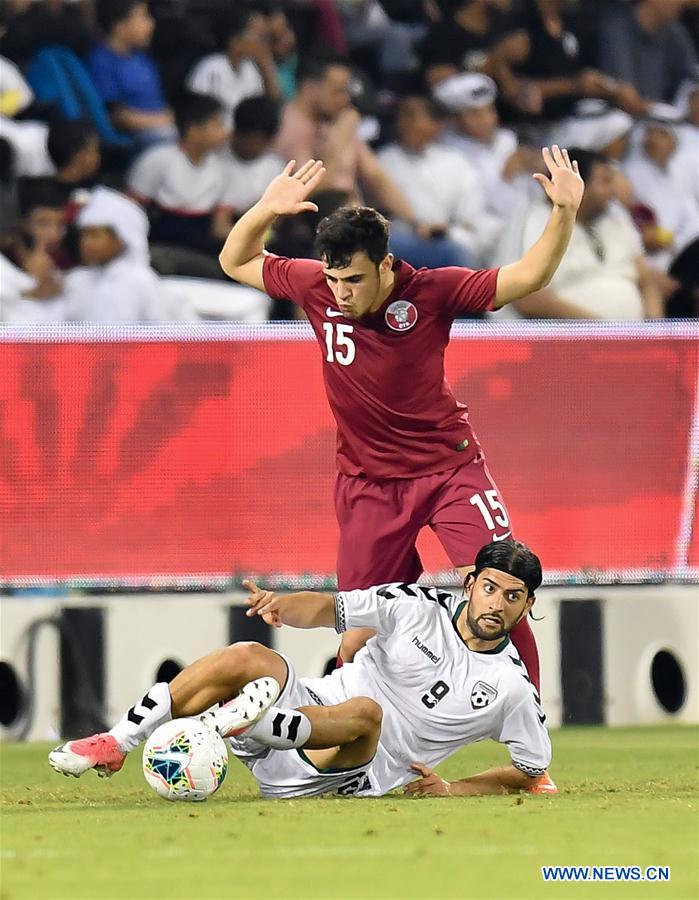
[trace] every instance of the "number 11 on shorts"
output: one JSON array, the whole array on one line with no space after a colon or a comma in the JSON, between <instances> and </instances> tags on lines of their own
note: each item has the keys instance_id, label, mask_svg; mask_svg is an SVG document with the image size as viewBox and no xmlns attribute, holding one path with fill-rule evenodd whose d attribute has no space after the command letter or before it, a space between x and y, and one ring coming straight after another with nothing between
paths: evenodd
<instances>
[{"instance_id":1,"label":"number 11 on shorts","mask_svg":"<svg viewBox=\"0 0 699 900\"><path fill-rule=\"evenodd\" d=\"M497 526L507 528L509 528L509 519L506 510L502 504L498 499L497 491L493 489L480 493L476 493L471 496L469 500L470 504L476 507L481 514L488 530L495 531Z\"/></svg>"}]
</instances>

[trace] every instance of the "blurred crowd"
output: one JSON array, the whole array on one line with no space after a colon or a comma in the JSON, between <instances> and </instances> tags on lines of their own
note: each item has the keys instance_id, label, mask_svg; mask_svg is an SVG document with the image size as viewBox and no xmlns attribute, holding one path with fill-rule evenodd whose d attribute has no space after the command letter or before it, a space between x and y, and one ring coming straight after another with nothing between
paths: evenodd
<instances>
[{"instance_id":1,"label":"blurred crowd","mask_svg":"<svg viewBox=\"0 0 699 900\"><path fill-rule=\"evenodd\" d=\"M699 301L699 0L235 0L5 0L0 17L0 321L13 323L291 318L295 310L225 279L216 257L233 222L254 204L288 159L323 158L328 173L315 199L320 211L278 220L266 246L284 255L313 257L316 223L338 206L364 202L384 211L392 222L391 251L416 266L492 266L515 260L539 236L548 213L548 202L531 174L542 170L541 146L556 143L571 149L588 184L569 251L551 285L496 317L631 320L698 316Z\"/></svg>"}]
</instances>

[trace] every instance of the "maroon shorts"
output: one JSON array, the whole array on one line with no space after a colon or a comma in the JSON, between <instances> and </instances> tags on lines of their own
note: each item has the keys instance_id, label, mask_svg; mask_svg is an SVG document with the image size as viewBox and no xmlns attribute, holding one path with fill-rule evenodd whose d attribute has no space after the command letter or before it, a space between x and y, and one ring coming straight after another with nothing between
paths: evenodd
<instances>
[{"instance_id":1,"label":"maroon shorts","mask_svg":"<svg viewBox=\"0 0 699 900\"><path fill-rule=\"evenodd\" d=\"M415 582L424 569L415 545L419 532L424 525L432 528L454 566L471 566L480 548L490 541L510 537L511 531L508 514L483 458L480 454L472 462L448 471L411 479L392 479L379 482L338 474L335 489L335 508L340 530L337 569L338 586L340 590L358 589L388 582Z\"/></svg>"}]
</instances>

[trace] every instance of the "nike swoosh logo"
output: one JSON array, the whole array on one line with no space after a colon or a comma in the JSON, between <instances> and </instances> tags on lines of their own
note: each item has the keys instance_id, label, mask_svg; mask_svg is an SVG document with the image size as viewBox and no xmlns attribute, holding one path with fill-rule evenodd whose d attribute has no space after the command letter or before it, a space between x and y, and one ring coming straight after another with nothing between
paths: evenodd
<instances>
[{"instance_id":1,"label":"nike swoosh logo","mask_svg":"<svg viewBox=\"0 0 699 900\"><path fill-rule=\"evenodd\" d=\"M326 310L326 316L331 317L341 317L343 316L342 312L341 312L330 307L329 306Z\"/></svg>"},{"instance_id":2,"label":"nike swoosh logo","mask_svg":"<svg viewBox=\"0 0 699 900\"><path fill-rule=\"evenodd\" d=\"M511 531L508 531L508 532L502 535L493 535L492 538L493 541L501 541L506 539L510 537L511 535Z\"/></svg>"}]
</instances>

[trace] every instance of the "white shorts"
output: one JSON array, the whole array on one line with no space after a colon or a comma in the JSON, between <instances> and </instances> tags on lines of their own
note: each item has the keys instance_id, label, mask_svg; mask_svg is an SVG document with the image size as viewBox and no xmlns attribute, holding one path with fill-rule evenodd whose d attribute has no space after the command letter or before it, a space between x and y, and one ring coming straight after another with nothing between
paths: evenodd
<instances>
[{"instance_id":1,"label":"white shorts","mask_svg":"<svg viewBox=\"0 0 699 900\"><path fill-rule=\"evenodd\" d=\"M301 749L291 750L275 750L243 737L229 739L231 750L250 770L257 781L262 795L269 798L287 798L330 794L375 796L381 793L371 771L373 761L364 766L354 768L317 770ZM284 654L277 653L286 663L288 671L287 680L275 705L291 708L319 705L336 705L351 698L344 692L338 670L323 678L300 678L295 671L291 662Z\"/></svg>"}]
</instances>

